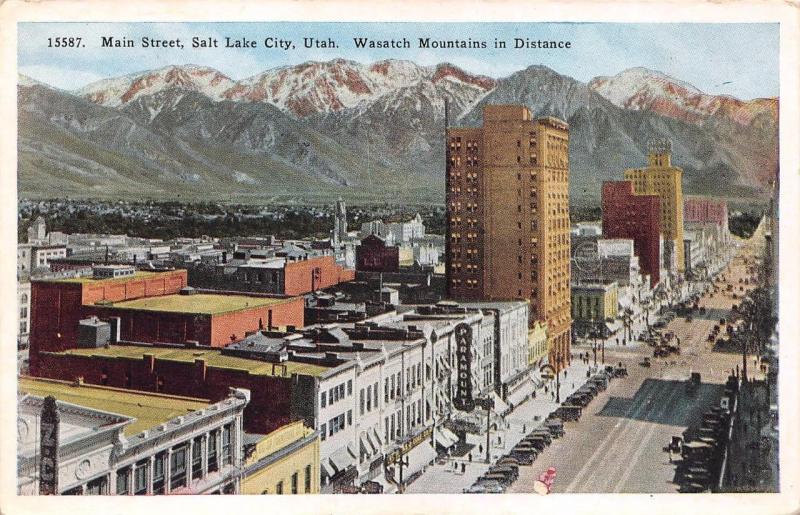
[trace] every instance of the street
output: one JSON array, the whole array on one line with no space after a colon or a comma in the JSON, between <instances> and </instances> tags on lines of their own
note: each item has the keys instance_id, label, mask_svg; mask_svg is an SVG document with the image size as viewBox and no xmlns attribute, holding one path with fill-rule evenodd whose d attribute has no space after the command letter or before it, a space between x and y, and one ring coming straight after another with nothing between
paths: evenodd
<instances>
[{"instance_id":1,"label":"street","mask_svg":"<svg viewBox=\"0 0 800 515\"><path fill-rule=\"evenodd\" d=\"M520 478L509 488L508 492L533 492L533 481L549 467L555 467L558 473L552 492L576 493L656 493L677 492L678 486L674 481L675 469L662 449L673 435L680 435L689 426L699 422L704 411L718 404L727 376L742 366L742 357L739 352L714 350L714 344L706 340L709 332L755 284L744 286L738 282L748 276L743 258L751 259L760 251L752 242L760 239L756 236L743 244L738 255L721 274L727 278L725 282L716 283L720 290L711 299L706 293L699 303L707 308L706 316L695 316L690 323L679 317L668 324L663 332L673 331L681 342L681 355L665 358L652 358L652 350L648 345L606 346L605 355L606 363L622 363L628 367L629 377L612 381L608 389L598 395L586 409L580 421L565 423L566 435L547 448L530 467L520 467ZM699 391L691 397L685 392L685 381L693 371L701 373L702 383ZM651 356L652 366L647 368L638 364L647 356ZM752 357L748 357L751 378L756 371ZM591 347L574 347L574 352L591 351ZM728 284L732 285L733 292L724 293Z\"/></svg>"}]
</instances>

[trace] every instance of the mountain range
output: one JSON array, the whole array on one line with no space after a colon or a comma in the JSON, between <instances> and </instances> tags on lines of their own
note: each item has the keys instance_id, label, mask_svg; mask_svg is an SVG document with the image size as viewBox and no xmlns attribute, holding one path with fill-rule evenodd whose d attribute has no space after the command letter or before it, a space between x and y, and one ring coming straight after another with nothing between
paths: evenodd
<instances>
[{"instance_id":1,"label":"mountain range","mask_svg":"<svg viewBox=\"0 0 800 515\"><path fill-rule=\"evenodd\" d=\"M602 180L621 179L623 169L645 164L647 141L666 138L673 141L673 162L684 169L684 191L740 199L764 198L777 171L778 98L744 101L732 97L709 95L686 83L649 69L635 68L584 83L537 64L500 79L471 73L449 63L425 67L403 60L388 60L367 64L339 59L276 68L237 81L212 68L193 65L173 66L102 80L73 91L64 91L20 75L18 85L19 139L19 196L143 197L259 201L273 200L326 201L337 195L359 201L442 202L444 195L444 150L445 100L451 126L479 126L483 104L492 103L524 103L537 115L557 116L570 123L570 185L573 201L596 203Z\"/></svg>"}]
</instances>

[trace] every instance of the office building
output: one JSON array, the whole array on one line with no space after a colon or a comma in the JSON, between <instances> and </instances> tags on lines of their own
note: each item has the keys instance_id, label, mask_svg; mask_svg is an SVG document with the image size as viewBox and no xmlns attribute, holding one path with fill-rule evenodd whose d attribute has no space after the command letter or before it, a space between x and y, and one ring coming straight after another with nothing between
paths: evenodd
<instances>
[{"instance_id":1,"label":"office building","mask_svg":"<svg viewBox=\"0 0 800 515\"><path fill-rule=\"evenodd\" d=\"M664 241L664 267L670 272L684 272L684 246L683 229L684 219L683 215L684 205L682 189L682 169L672 165L671 158L672 142L668 141L653 141L648 144L648 166L641 168L624 170L625 181L632 181L634 194L639 195L657 195L660 199L661 221L661 231Z\"/></svg>"},{"instance_id":2,"label":"office building","mask_svg":"<svg viewBox=\"0 0 800 515\"><path fill-rule=\"evenodd\" d=\"M553 117L533 118L527 107L516 105L486 105L483 114L483 126L478 128L448 128L447 135L446 201L447 205L446 276L448 295L454 299L469 301L528 300L530 307L529 325L539 320L547 325L549 361L559 367L570 360L570 253L568 124Z\"/></svg>"}]
</instances>

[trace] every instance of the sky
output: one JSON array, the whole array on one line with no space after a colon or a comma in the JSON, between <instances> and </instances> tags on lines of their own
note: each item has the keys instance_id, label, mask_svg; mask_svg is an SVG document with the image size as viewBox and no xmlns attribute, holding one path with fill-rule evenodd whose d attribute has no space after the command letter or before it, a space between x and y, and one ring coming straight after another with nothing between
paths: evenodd
<instances>
[{"instance_id":1,"label":"sky","mask_svg":"<svg viewBox=\"0 0 800 515\"><path fill-rule=\"evenodd\" d=\"M384 59L407 59L422 65L450 62L470 72L501 78L534 64L545 65L564 75L586 82L597 76L611 76L631 67L647 67L689 83L705 93L731 95L741 99L779 96L779 25L775 23L745 24L700 24L678 23L640 24L588 23L356 23L239 22L233 23L19 23L18 68L20 73L59 88L73 90L95 81L173 64L197 64L215 68L236 81L275 67L339 58L368 63ZM487 49L420 49L417 38L436 40L470 39L487 42ZM411 43L411 49L357 49L353 41L354 36L379 40L407 38ZM514 49L513 39L571 41L570 49ZM141 37L182 40L184 48L141 48ZM48 39L65 36L82 37L82 48L48 47ZM101 48L103 35L135 40L137 48ZM320 40L334 39L339 48L304 48L303 41L305 37ZM257 48L224 48L225 38L256 40ZM191 48L192 37L218 39L220 48ZM287 50L264 47L265 38L293 41L294 47ZM495 48L495 39L507 42L506 49Z\"/></svg>"}]
</instances>

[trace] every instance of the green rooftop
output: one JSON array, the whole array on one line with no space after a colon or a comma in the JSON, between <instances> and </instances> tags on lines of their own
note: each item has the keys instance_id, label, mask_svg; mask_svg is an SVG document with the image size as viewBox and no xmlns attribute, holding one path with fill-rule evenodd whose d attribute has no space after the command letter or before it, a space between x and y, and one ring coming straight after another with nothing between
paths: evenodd
<instances>
[{"instance_id":1,"label":"green rooftop","mask_svg":"<svg viewBox=\"0 0 800 515\"><path fill-rule=\"evenodd\" d=\"M128 359L141 360L145 354L151 354L158 360L192 363L199 358L205 360L208 367L245 371L253 375L281 377L287 377L293 374L309 376L318 376L327 371L330 367L289 361L278 364L234 356L223 355L218 349L204 349L170 348L127 345L112 345L107 348L85 349L72 349L60 352L56 354L121 359Z\"/></svg>"},{"instance_id":2,"label":"green rooftop","mask_svg":"<svg viewBox=\"0 0 800 515\"><path fill-rule=\"evenodd\" d=\"M210 401L200 399L151 393L143 393L109 387L84 384L80 385L63 381L24 377L20 377L18 381L19 392L41 397L52 396L61 401L89 408L113 413L134 418L134 420L123 428L125 436L130 437L178 417L209 407Z\"/></svg>"},{"instance_id":3,"label":"green rooftop","mask_svg":"<svg viewBox=\"0 0 800 515\"><path fill-rule=\"evenodd\" d=\"M258 307L262 307L284 302L284 298L277 298L257 297L242 295L213 294L198 293L190 295L176 294L152 297L148 297L125 301L117 302L107 305L114 308L166 312L214 315Z\"/></svg>"}]
</instances>

